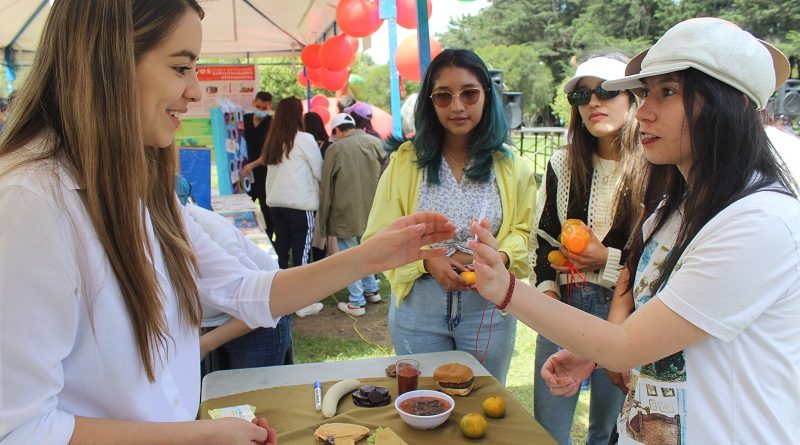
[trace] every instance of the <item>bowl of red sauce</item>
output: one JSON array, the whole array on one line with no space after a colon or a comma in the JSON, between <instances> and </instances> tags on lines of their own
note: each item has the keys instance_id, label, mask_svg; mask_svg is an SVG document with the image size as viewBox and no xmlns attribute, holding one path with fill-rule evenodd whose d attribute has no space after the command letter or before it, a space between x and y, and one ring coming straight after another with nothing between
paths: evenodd
<instances>
[{"instance_id":1,"label":"bowl of red sauce","mask_svg":"<svg viewBox=\"0 0 800 445\"><path fill-rule=\"evenodd\" d=\"M444 423L449 417L454 409L455 403L452 397L446 394L437 391L429 390L416 390L407 392L399 396L395 400L395 408L403 421L410 426L417 429L432 429L437 427Z\"/></svg>"}]
</instances>

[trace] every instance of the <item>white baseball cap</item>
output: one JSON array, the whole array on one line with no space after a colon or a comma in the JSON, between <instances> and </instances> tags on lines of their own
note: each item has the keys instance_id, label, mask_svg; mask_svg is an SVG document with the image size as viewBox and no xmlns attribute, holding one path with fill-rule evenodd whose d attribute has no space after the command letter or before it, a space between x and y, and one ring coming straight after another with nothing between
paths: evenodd
<instances>
[{"instance_id":1,"label":"white baseball cap","mask_svg":"<svg viewBox=\"0 0 800 445\"><path fill-rule=\"evenodd\" d=\"M773 46L756 38L732 23L718 18L705 17L690 19L679 23L668 30L652 47L633 58L627 65L624 78L604 82L602 86L607 90L635 89L641 87L640 79L693 68L737 89L754 101L759 110L765 108L769 99L776 89L788 78L790 67L786 56Z\"/></svg>"},{"instance_id":2,"label":"white baseball cap","mask_svg":"<svg viewBox=\"0 0 800 445\"><path fill-rule=\"evenodd\" d=\"M566 94L574 91L579 81L584 77L594 77L603 80L617 79L625 76L625 72L626 64L621 61L606 57L596 57L587 60L579 65L575 74L570 80L566 82L563 89Z\"/></svg>"},{"instance_id":3,"label":"white baseball cap","mask_svg":"<svg viewBox=\"0 0 800 445\"><path fill-rule=\"evenodd\" d=\"M333 129L338 127L344 124L350 124L355 126L355 122L353 118L350 114L344 113L339 113L334 116L331 121L331 128Z\"/></svg>"}]
</instances>

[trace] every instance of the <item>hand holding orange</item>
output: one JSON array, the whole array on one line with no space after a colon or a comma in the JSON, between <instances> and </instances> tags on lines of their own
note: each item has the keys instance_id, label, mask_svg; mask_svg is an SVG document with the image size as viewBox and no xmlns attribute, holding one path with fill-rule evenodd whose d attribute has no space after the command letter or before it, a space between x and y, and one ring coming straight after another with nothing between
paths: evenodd
<instances>
[{"instance_id":1,"label":"hand holding orange","mask_svg":"<svg viewBox=\"0 0 800 445\"><path fill-rule=\"evenodd\" d=\"M549 263L553 264L557 266L567 266L569 263L565 256L558 250L554 250L549 252L547 258Z\"/></svg>"},{"instance_id":2,"label":"hand holding orange","mask_svg":"<svg viewBox=\"0 0 800 445\"><path fill-rule=\"evenodd\" d=\"M476 273L473 271L462 271L464 272L460 272L460 276L464 281L467 285L472 285L476 284Z\"/></svg>"},{"instance_id":3,"label":"hand holding orange","mask_svg":"<svg viewBox=\"0 0 800 445\"><path fill-rule=\"evenodd\" d=\"M588 245L591 239L591 235L584 227L584 223L578 219L567 219L562 226L562 231L559 239L566 249L573 253L582 253Z\"/></svg>"}]
</instances>

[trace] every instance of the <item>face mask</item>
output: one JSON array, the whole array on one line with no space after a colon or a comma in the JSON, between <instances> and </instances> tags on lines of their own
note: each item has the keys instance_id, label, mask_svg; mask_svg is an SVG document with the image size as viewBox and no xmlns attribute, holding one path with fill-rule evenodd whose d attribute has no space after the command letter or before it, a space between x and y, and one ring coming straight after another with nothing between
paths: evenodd
<instances>
[{"instance_id":1,"label":"face mask","mask_svg":"<svg viewBox=\"0 0 800 445\"><path fill-rule=\"evenodd\" d=\"M254 116L260 119L261 119L265 118L268 114L268 111L256 110L254 110Z\"/></svg>"}]
</instances>

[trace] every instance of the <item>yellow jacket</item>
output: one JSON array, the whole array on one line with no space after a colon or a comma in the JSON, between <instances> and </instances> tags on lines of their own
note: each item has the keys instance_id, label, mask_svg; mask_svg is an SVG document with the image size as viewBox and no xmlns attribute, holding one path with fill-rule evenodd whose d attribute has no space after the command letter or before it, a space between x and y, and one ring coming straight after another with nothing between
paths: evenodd
<instances>
[{"instance_id":1,"label":"yellow jacket","mask_svg":"<svg viewBox=\"0 0 800 445\"><path fill-rule=\"evenodd\" d=\"M499 250L505 252L510 260L510 271L518 277L527 277L529 273L528 246L534 212L536 196L536 184L531 170L523 159L509 150L510 155L506 157L502 152L494 153L493 168L502 202L503 220L498 232ZM388 167L381 177L376 192L363 240L365 240L398 218L414 213L418 207L419 190L423 176L423 172L416 163L416 156L412 142L406 142L392 155ZM426 272L421 260L384 272L399 303L409 293L416 279Z\"/></svg>"}]
</instances>

